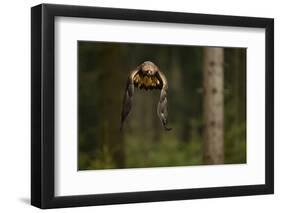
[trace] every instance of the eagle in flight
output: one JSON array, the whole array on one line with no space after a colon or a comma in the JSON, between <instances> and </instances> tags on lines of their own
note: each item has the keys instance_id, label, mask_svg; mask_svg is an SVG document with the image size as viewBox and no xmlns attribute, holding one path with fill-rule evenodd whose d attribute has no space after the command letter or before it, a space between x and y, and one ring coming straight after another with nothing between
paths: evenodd
<instances>
[{"instance_id":1,"label":"eagle in flight","mask_svg":"<svg viewBox=\"0 0 281 213\"><path fill-rule=\"evenodd\" d=\"M120 131L123 127L123 124L129 113L132 107L132 100L135 86L136 88L148 90L157 89L161 90L160 97L157 108L157 113L160 120L164 129L167 131L171 130L172 128L167 127L167 119L168 115L167 108L167 101L168 83L166 78L164 75L154 63L149 61L145 61L130 72L127 80L125 92L123 102L123 106L121 116L121 124Z\"/></svg>"}]
</instances>

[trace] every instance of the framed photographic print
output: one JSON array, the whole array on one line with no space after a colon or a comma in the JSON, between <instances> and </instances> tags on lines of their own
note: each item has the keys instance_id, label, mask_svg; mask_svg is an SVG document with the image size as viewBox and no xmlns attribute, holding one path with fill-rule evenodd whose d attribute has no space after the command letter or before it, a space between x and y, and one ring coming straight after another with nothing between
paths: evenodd
<instances>
[{"instance_id":1,"label":"framed photographic print","mask_svg":"<svg viewBox=\"0 0 281 213\"><path fill-rule=\"evenodd\" d=\"M170 12L43 4L31 8L31 22L32 56L31 70L32 81L31 200L32 205L42 208L51 208L173 200L268 194L274 191L274 154L273 150L274 118L274 19Z\"/></svg>"}]
</instances>

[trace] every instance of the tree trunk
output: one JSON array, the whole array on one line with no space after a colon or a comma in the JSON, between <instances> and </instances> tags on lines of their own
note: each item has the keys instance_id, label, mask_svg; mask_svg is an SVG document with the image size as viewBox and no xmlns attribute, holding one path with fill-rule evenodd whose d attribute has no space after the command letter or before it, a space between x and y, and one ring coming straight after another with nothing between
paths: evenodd
<instances>
[{"instance_id":1,"label":"tree trunk","mask_svg":"<svg viewBox=\"0 0 281 213\"><path fill-rule=\"evenodd\" d=\"M204 48L204 52L203 71L203 86L204 90L203 105L203 112L204 130L203 134L204 146L203 144L204 150L203 159L205 164L224 164L224 93L223 88L224 74L223 70L224 58L224 52L223 48Z\"/></svg>"},{"instance_id":2,"label":"tree trunk","mask_svg":"<svg viewBox=\"0 0 281 213\"><path fill-rule=\"evenodd\" d=\"M103 67L102 78L100 81L100 102L101 106L99 108L100 112L99 115L102 122L101 129L102 134L100 135L101 139L100 138L105 164L111 168L125 168L125 152L124 139L123 134L121 134L119 130L120 122L120 117L118 116L120 112L119 109L116 109L116 106L120 106L120 103L122 103L123 87L119 82L123 80L120 74L119 70L127 70L127 68L122 60L119 60L118 56L122 50L118 45L114 45L106 50L105 58L100 59L106 61L110 59L111 63L106 63Z\"/></svg>"}]
</instances>

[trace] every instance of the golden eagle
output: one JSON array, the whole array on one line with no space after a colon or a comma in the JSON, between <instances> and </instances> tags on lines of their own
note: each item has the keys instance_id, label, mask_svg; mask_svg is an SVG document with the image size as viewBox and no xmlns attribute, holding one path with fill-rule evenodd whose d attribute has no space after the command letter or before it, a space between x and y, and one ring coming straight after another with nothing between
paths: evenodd
<instances>
[{"instance_id":1,"label":"golden eagle","mask_svg":"<svg viewBox=\"0 0 281 213\"><path fill-rule=\"evenodd\" d=\"M124 96L123 105L121 116L121 124L120 131L123 127L123 124L129 113L131 109L132 105L132 99L134 91L134 87L141 89L150 90L155 89L159 89L161 90L159 102L157 108L157 113L160 120L165 130L168 131L172 129L166 126L168 114L167 109L167 101L168 83L166 78L164 75L154 63L149 61L145 61L140 65L130 72L127 80L125 92Z\"/></svg>"}]
</instances>

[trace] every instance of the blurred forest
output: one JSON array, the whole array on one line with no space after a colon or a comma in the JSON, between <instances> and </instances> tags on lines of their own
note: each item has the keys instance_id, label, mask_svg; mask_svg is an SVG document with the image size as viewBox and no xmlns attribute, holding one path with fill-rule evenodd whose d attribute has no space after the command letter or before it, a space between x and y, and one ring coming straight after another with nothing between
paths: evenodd
<instances>
[{"instance_id":1,"label":"blurred forest","mask_svg":"<svg viewBox=\"0 0 281 213\"><path fill-rule=\"evenodd\" d=\"M204 59L204 51L208 52L209 47L122 43L78 41L78 48L79 104L78 115L79 119L78 140L78 170L150 167L199 165L208 164L236 164L246 163L246 48L221 48L223 72L222 82L223 110L222 142L221 151L223 156L220 161L210 161L204 155L208 146L204 146L204 130L205 126L203 109L204 99L203 79ZM148 91L136 89L133 99L133 107L124 125L124 129L120 133L120 116L126 83L129 72L144 61L151 61L156 64L165 75L169 82L168 101L168 123L173 129L168 132L163 130L157 114L157 105L159 100L160 90L152 90Z\"/></svg>"}]
</instances>

